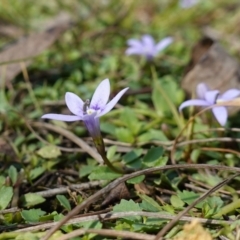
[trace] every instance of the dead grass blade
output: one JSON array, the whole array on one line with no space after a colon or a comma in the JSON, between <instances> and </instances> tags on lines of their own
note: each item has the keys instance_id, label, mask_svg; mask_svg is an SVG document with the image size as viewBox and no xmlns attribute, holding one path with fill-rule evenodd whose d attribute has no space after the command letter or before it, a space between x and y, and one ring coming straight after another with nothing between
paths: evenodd
<instances>
[{"instance_id":1,"label":"dead grass blade","mask_svg":"<svg viewBox=\"0 0 240 240\"><path fill-rule=\"evenodd\" d=\"M69 16L69 18L65 18L65 21L61 20L62 21L53 21L54 25L41 32L33 33L28 36L19 38L17 41L12 44L5 47L0 53L0 86L3 86L3 83L7 84L15 77L21 72L21 67L19 63L20 62L24 61L27 68L31 63L31 58L35 57L41 53L56 41L62 34L64 32L69 29L72 23ZM58 16L56 20L60 18L58 18Z\"/></svg>"},{"instance_id":2,"label":"dead grass blade","mask_svg":"<svg viewBox=\"0 0 240 240\"><path fill-rule=\"evenodd\" d=\"M103 195L109 193L112 189L116 188L119 184L124 182L128 180L129 179L136 177L140 175L153 173L171 169L216 169L220 170L237 172L239 175L240 171L240 168L234 167L230 167L217 165L199 164L184 164L180 165L168 165L161 167L156 167L142 170L129 174L124 175L124 176L117 179L106 186L94 194L77 206L71 211L60 221L47 232L47 234L40 240L48 240L51 235L56 231L71 218L79 213L79 211L87 207L93 203L97 200Z\"/></svg>"},{"instance_id":3,"label":"dead grass blade","mask_svg":"<svg viewBox=\"0 0 240 240\"><path fill-rule=\"evenodd\" d=\"M177 223L182 216L183 216L191 209L211 194L219 189L225 185L229 182L236 177L240 175L240 173L237 173L219 183L217 185L210 189L201 196L198 198L186 208L184 210L177 214L177 216L161 229L161 231L157 234L155 239L153 240L161 240L164 235Z\"/></svg>"}]
</instances>

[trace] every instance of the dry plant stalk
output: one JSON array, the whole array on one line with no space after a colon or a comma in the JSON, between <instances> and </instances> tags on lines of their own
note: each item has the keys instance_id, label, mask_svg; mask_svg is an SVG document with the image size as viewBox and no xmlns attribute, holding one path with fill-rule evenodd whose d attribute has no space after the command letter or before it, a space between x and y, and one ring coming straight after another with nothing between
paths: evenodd
<instances>
[{"instance_id":1,"label":"dry plant stalk","mask_svg":"<svg viewBox=\"0 0 240 240\"><path fill-rule=\"evenodd\" d=\"M198 220L195 219L190 223L184 225L183 230L179 235L179 236L173 239L174 240L203 240L201 239L208 240L212 240L212 238L210 234L204 229L198 221Z\"/></svg>"}]
</instances>

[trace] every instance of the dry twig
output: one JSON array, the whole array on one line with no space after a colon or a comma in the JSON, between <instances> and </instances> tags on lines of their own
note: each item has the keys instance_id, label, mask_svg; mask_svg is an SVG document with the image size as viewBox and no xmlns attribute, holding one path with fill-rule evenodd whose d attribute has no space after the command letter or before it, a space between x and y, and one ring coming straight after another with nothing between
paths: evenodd
<instances>
[{"instance_id":1,"label":"dry twig","mask_svg":"<svg viewBox=\"0 0 240 240\"><path fill-rule=\"evenodd\" d=\"M177 216L175 215L167 214L150 212L136 211L127 211L129 212L124 212L114 213L110 212L101 214L96 214L89 216L82 216L74 218L68 221L67 221L65 225L83 223L81 222L94 221L101 219L101 221L105 221L110 220L117 219L129 216L143 216L151 218L156 218L169 220L173 219ZM233 222L232 220L227 221L223 220L216 220L212 219L198 218L186 216L182 216L179 220L185 222L190 222L194 219L197 219L199 223L215 225L224 224L229 224ZM57 224L57 222L52 222L48 223L43 223L32 226L27 225L27 227L20 229L16 230L16 232L28 232L37 231L45 229L49 229ZM1 230L5 230L2 227Z\"/></svg>"},{"instance_id":2,"label":"dry twig","mask_svg":"<svg viewBox=\"0 0 240 240\"><path fill-rule=\"evenodd\" d=\"M240 175L239 171L238 173L235 174L219 183L217 185L210 189L201 196L198 198L186 208L184 210L177 214L177 215L175 218L162 228L160 232L159 232L154 240L158 240L162 239L162 238L166 233L169 230L177 223L182 216L183 216L191 209L196 205L203 200L208 196L222 187L236 177Z\"/></svg>"},{"instance_id":3,"label":"dry twig","mask_svg":"<svg viewBox=\"0 0 240 240\"><path fill-rule=\"evenodd\" d=\"M57 230L65 223L74 216L78 214L80 210L81 210L88 206L94 202L100 197L115 188L121 183L124 182L129 179L139 176L139 175L148 174L161 171L173 169L215 169L227 171L240 173L240 168L234 167L230 167L217 165L199 164L183 164L181 165L167 165L162 167L158 167L141 170L130 174L125 175L117 179L106 186L94 194L77 206L71 211L60 221L52 228L47 232L47 234L40 240L48 240L51 235Z\"/></svg>"},{"instance_id":4,"label":"dry twig","mask_svg":"<svg viewBox=\"0 0 240 240\"><path fill-rule=\"evenodd\" d=\"M70 140L76 144L80 147L91 156L100 163L103 163L103 161L100 155L92 148L88 145L82 140L76 136L76 135L69 131L60 127L47 123L37 122L33 122L35 123L31 123L32 126L40 128L44 128L58 133L62 135Z\"/></svg>"}]
</instances>

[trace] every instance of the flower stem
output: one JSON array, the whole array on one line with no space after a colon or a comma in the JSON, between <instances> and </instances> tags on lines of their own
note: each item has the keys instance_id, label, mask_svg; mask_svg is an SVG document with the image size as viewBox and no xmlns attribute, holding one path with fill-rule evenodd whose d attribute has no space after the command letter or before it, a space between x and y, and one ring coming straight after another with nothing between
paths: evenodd
<instances>
[{"instance_id":1,"label":"flower stem","mask_svg":"<svg viewBox=\"0 0 240 240\"><path fill-rule=\"evenodd\" d=\"M226 215L231 212L235 211L236 208L237 210L240 206L240 199L237 199L235 200L229 204L226 205L219 210L218 213L213 216L213 218L218 218L223 216L221 215Z\"/></svg>"},{"instance_id":2,"label":"flower stem","mask_svg":"<svg viewBox=\"0 0 240 240\"><path fill-rule=\"evenodd\" d=\"M158 90L162 96L164 98L170 109L179 128L182 129L184 127L184 123L183 120L178 113L175 106L171 100L165 92L166 91L162 88L161 84L156 84L156 86ZM154 82L157 83L157 76L155 68L152 66L151 65L151 70Z\"/></svg>"},{"instance_id":3,"label":"flower stem","mask_svg":"<svg viewBox=\"0 0 240 240\"><path fill-rule=\"evenodd\" d=\"M102 157L105 164L113 171L117 173L121 173L122 174L126 173L123 169L117 168L114 166L112 164L109 160L106 155L105 148L105 147L102 136L98 136L100 137L95 138L97 137L93 138L93 140L94 144L98 152L101 156Z\"/></svg>"},{"instance_id":4,"label":"flower stem","mask_svg":"<svg viewBox=\"0 0 240 240\"><path fill-rule=\"evenodd\" d=\"M41 109L36 97L34 91L33 92L31 81L30 83L28 72L26 66L24 62L21 62L20 64L22 71L24 79L26 83L26 86L30 96L31 97L36 109L39 111L41 110L39 109Z\"/></svg>"}]
</instances>

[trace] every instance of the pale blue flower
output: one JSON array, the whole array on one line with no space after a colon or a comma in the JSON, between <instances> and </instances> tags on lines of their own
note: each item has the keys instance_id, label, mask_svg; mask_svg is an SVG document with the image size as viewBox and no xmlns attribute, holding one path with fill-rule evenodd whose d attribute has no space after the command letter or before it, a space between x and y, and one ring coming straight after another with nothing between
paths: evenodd
<instances>
[{"instance_id":1,"label":"pale blue flower","mask_svg":"<svg viewBox=\"0 0 240 240\"><path fill-rule=\"evenodd\" d=\"M183 8L190 8L195 5L200 1L198 0L180 0L179 3L180 7Z\"/></svg>"},{"instance_id":2,"label":"pale blue flower","mask_svg":"<svg viewBox=\"0 0 240 240\"><path fill-rule=\"evenodd\" d=\"M142 36L141 40L133 39L129 39L127 42L128 46L129 46L125 53L127 54L125 55L139 55L144 56L149 60L150 60L158 54L158 53L164 49L173 42L173 38L171 37L166 37L156 44L152 36L148 35L143 35L145 36Z\"/></svg>"},{"instance_id":3,"label":"pale blue flower","mask_svg":"<svg viewBox=\"0 0 240 240\"><path fill-rule=\"evenodd\" d=\"M240 90L238 89L232 89L228 90L222 94L217 90L209 90L206 84L202 83L201 83L197 85L197 87L196 91L198 99L194 99L183 102L180 106L179 109L180 112L183 108L190 106L200 106L207 107L215 105L217 102L228 101L233 99L239 96L240 94ZM227 108L223 106L216 106L212 108L212 111L216 119L222 127L226 124L227 118L228 117Z\"/></svg>"},{"instance_id":4,"label":"pale blue flower","mask_svg":"<svg viewBox=\"0 0 240 240\"><path fill-rule=\"evenodd\" d=\"M43 115L42 118L49 119L64 121L69 122L82 120L86 126L90 134L94 138L101 137L100 130L99 118L109 112L116 104L122 96L129 88L125 88L118 93L110 102L108 102L110 94L110 84L108 79L104 79L98 86L93 95L91 102L88 100L84 101L79 97L75 93L67 92L65 96L65 101L68 108L74 115L70 115L56 114L51 113Z\"/></svg>"}]
</instances>

